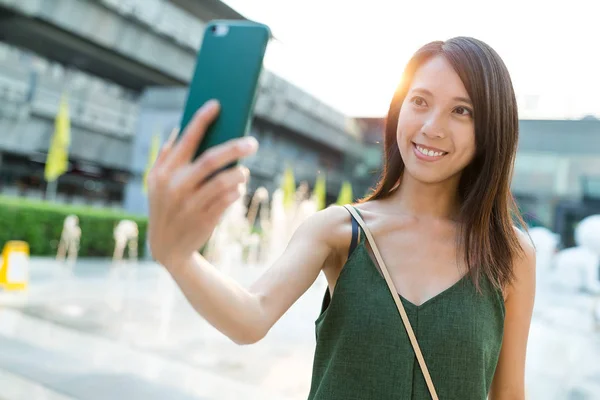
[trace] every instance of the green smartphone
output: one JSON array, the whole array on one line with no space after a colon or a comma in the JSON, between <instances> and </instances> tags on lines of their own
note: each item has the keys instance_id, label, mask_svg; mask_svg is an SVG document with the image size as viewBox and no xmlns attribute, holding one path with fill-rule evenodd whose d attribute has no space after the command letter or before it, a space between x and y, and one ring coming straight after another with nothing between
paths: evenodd
<instances>
[{"instance_id":1,"label":"green smartphone","mask_svg":"<svg viewBox=\"0 0 600 400\"><path fill-rule=\"evenodd\" d=\"M207 25L193 75L181 121L179 134L181 135L197 110L210 99L217 99L221 106L219 115L208 129L195 154L196 158L210 148L239 137L246 135L250 124L257 92L257 88L267 45L271 36L270 29L265 25L255 22L239 20L214 20ZM226 168L238 164L236 162Z\"/></svg>"}]
</instances>

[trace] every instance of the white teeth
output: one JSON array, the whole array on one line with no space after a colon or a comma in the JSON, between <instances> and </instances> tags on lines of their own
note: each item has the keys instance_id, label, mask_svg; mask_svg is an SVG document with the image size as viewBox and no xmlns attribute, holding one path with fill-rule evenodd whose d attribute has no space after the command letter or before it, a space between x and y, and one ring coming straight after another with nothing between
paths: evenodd
<instances>
[{"instance_id":1,"label":"white teeth","mask_svg":"<svg viewBox=\"0 0 600 400\"><path fill-rule=\"evenodd\" d=\"M432 150L428 150L423 148L419 146L416 146L419 151L420 152L425 155L430 156L440 156L446 154L442 152L436 152Z\"/></svg>"}]
</instances>

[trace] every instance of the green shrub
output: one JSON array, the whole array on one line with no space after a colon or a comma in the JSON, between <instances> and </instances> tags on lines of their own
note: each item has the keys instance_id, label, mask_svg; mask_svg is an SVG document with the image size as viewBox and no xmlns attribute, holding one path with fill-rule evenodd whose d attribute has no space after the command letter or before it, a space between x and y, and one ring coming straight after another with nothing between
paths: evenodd
<instances>
[{"instance_id":1,"label":"green shrub","mask_svg":"<svg viewBox=\"0 0 600 400\"><path fill-rule=\"evenodd\" d=\"M10 240L22 240L28 242L32 256L55 256L60 238L65 217L71 214L77 215L82 233L81 237L79 257L112 257L114 246L113 230L118 222L123 219L129 219L138 223L139 233L138 253L141 258L144 254L147 220L145 216L127 214L116 210L78 206L19 198L4 197L0 196L0 247Z\"/></svg>"}]
</instances>

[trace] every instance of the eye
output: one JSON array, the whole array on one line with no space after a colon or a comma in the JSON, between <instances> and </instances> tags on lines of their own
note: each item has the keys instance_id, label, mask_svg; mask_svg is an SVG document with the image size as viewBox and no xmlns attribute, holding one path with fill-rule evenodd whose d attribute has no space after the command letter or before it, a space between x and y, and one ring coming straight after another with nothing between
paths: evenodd
<instances>
[{"instance_id":1,"label":"eye","mask_svg":"<svg viewBox=\"0 0 600 400\"><path fill-rule=\"evenodd\" d=\"M419 107L422 107L427 105L425 99L419 96L416 96L411 99L411 101L412 103Z\"/></svg>"},{"instance_id":2,"label":"eye","mask_svg":"<svg viewBox=\"0 0 600 400\"><path fill-rule=\"evenodd\" d=\"M462 106L457 106L453 111L458 114L461 115L468 116L472 116L473 114L472 110L466 107Z\"/></svg>"}]
</instances>

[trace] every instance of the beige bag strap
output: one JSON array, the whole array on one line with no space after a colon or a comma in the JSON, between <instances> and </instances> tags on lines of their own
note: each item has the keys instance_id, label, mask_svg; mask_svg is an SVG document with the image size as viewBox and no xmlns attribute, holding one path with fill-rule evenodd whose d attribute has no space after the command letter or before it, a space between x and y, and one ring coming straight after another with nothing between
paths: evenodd
<instances>
[{"instance_id":1,"label":"beige bag strap","mask_svg":"<svg viewBox=\"0 0 600 400\"><path fill-rule=\"evenodd\" d=\"M396 304L401 317L413 348L420 367L423 374L431 396L433 400L438 400L437 394L427 367L413 330L403 305L385 264L371 233L362 219L353 206L349 205L343 206L348 210L359 224L364 232L376 258L387 284Z\"/></svg>"}]
</instances>

